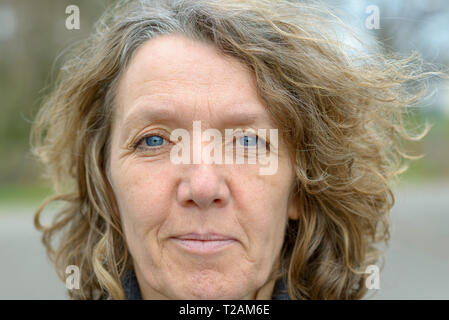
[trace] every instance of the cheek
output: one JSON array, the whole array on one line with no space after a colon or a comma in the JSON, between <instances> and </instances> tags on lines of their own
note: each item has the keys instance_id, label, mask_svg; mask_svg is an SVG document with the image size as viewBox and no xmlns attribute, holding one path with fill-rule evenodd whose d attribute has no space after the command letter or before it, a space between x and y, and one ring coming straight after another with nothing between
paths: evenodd
<instances>
[{"instance_id":1,"label":"cheek","mask_svg":"<svg viewBox=\"0 0 449 320\"><path fill-rule=\"evenodd\" d=\"M240 193L240 197L236 198L236 202L243 205L240 211L239 221L246 233L249 237L253 247L264 248L270 247L273 248L278 247L283 238L284 227L287 221L287 204L289 187L288 182L288 177L274 176L254 176L249 179L246 177L240 180L246 182Z\"/></svg>"},{"instance_id":2,"label":"cheek","mask_svg":"<svg viewBox=\"0 0 449 320\"><path fill-rule=\"evenodd\" d=\"M150 230L159 225L164 221L169 211L169 201L170 193L168 189L169 172L160 167L152 169L150 165L143 163L126 166L125 164L112 172L114 192L118 203L121 218L125 231L129 235L136 235L141 238Z\"/></svg>"}]
</instances>

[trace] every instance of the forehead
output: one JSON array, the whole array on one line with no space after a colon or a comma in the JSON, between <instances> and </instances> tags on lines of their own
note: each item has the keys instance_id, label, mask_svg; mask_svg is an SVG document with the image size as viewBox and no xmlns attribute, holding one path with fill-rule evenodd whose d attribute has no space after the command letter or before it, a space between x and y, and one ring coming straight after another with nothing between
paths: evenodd
<instances>
[{"instance_id":1,"label":"forehead","mask_svg":"<svg viewBox=\"0 0 449 320\"><path fill-rule=\"evenodd\" d=\"M184 117L190 116L200 118L204 116L211 118L218 114L224 116L236 115L242 117L248 112L248 119L258 119L270 122L263 103L257 93L254 75L248 68L236 59L223 55L212 45L201 43L179 35L164 35L146 42L137 50L128 67L120 80L116 100L121 118L125 118L129 115L139 110L149 114L148 109L160 108L168 110L159 114L173 114Z\"/></svg>"}]
</instances>

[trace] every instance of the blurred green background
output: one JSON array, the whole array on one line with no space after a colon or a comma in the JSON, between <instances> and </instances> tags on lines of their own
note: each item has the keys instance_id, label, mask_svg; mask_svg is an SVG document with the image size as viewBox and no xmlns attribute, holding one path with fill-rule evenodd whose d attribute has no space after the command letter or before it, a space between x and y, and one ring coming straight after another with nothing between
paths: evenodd
<instances>
[{"instance_id":1,"label":"blurred green background","mask_svg":"<svg viewBox=\"0 0 449 320\"><path fill-rule=\"evenodd\" d=\"M57 58L69 47L86 37L93 29L93 24L100 16L111 1L67 1L41 0L37 1L21 0L6 1L0 0L0 138L0 204L15 204L34 203L41 200L52 191L47 182L41 179L41 169L31 156L29 149L29 132L31 124L45 94L49 92L52 79L55 75L55 70L62 63ZM75 4L80 8L80 29L68 30L65 26L65 21L68 16L65 12L66 7Z\"/></svg>"},{"instance_id":2,"label":"blurred green background","mask_svg":"<svg viewBox=\"0 0 449 320\"><path fill-rule=\"evenodd\" d=\"M52 191L49 185L40 178L41 169L32 158L29 151L29 132L31 124L45 94L49 92L53 76L60 63L57 59L67 47L86 37L93 30L93 25L111 1L100 0L92 1L41 0L37 1L19 0L0 0L0 197L0 205L25 204L33 204L40 201ZM369 1L381 8L381 29L365 31L383 42L387 48L407 54L412 50L420 50L425 60L444 66L448 66L449 54L447 49L449 26L435 24L435 20L449 21L449 1L430 1L426 7L415 1L402 1L392 4L387 1ZM410 168L401 178L402 183L419 183L434 179L449 179L449 86L447 82L432 82L432 88L437 90L434 97L423 102L422 107L416 110L409 125L419 127L427 120L435 125L425 139L421 142L406 144L411 154L427 154L422 160L412 162ZM359 18L351 21L357 27L363 26L364 20L367 14L363 11L367 3L363 1L327 1ZM80 9L80 30L66 30L65 21L68 16L65 12L66 6L76 4ZM400 14L407 18L400 18Z\"/></svg>"}]
</instances>

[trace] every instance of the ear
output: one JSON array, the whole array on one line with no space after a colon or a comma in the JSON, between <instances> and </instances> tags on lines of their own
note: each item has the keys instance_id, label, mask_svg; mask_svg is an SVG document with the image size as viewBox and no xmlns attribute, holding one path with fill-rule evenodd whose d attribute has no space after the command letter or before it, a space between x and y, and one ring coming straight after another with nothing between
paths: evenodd
<instances>
[{"instance_id":1,"label":"ear","mask_svg":"<svg viewBox=\"0 0 449 320\"><path fill-rule=\"evenodd\" d=\"M298 199L297 194L293 192L293 194L292 192L289 199L288 210L287 208L288 214L288 218L293 220L297 220L299 219L299 215L298 208L299 207L298 203Z\"/></svg>"}]
</instances>

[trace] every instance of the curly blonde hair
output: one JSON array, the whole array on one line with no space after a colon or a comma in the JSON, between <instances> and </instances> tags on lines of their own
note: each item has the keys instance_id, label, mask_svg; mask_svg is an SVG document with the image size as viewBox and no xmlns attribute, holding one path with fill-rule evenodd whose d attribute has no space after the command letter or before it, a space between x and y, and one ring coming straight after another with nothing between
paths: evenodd
<instances>
[{"instance_id":1,"label":"curly blonde hair","mask_svg":"<svg viewBox=\"0 0 449 320\"><path fill-rule=\"evenodd\" d=\"M352 48L336 37L336 27L345 27L324 5L304 1L234 0L139 0L120 2L108 10L96 25L94 34L76 49L60 70L53 89L36 116L31 135L32 151L44 165L54 185L55 194L44 201L35 213L35 227L43 232L42 240L60 278L64 279L67 265L78 265L81 271L81 289L68 291L72 299L125 299L121 277L133 264L126 245L113 191L106 175L116 85L134 53L144 42L164 34L181 34L195 40L213 44L224 54L235 58L250 68L256 76L258 93L265 103L268 112L280 130L295 164L296 178L295 198L298 206L299 220L288 222L278 276L287 280L290 299L360 299L367 293L365 268L369 265L377 263L381 254L377 244L389 243L389 212L395 202L390 183L408 166L400 167L403 159L417 159L400 149L400 138L417 141L426 135L430 127L427 122L423 132L415 136L407 132L403 116L426 92L426 81L431 73L423 70L423 63L416 54L404 59L383 54L372 46L369 51ZM50 202L64 202L50 226L43 226L40 221L42 211Z\"/></svg>"}]
</instances>

